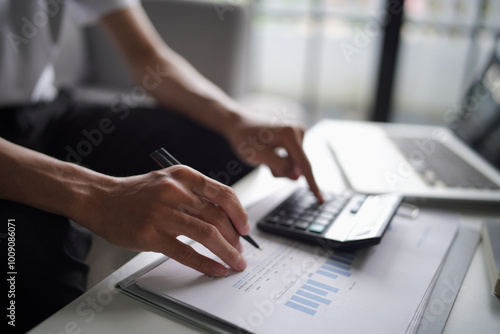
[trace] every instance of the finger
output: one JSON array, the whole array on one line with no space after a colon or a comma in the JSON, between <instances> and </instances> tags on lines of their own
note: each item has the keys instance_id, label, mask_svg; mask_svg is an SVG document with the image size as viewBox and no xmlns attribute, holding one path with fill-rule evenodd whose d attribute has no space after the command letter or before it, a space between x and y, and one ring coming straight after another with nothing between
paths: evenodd
<instances>
[{"instance_id":1,"label":"finger","mask_svg":"<svg viewBox=\"0 0 500 334\"><path fill-rule=\"evenodd\" d=\"M205 203L203 209L193 215L194 217L198 218L203 221L213 225L217 228L225 239L234 247L241 253L243 248L240 242L239 236L240 236L230 220L227 214L218 206L205 200L200 200L203 202Z\"/></svg>"},{"instance_id":2,"label":"finger","mask_svg":"<svg viewBox=\"0 0 500 334\"><path fill-rule=\"evenodd\" d=\"M183 225L183 230L182 234L200 243L212 252L233 269L240 272L246 268L246 263L239 251L235 248L224 238L220 232L214 225L208 224L194 217L187 216Z\"/></svg>"},{"instance_id":3,"label":"finger","mask_svg":"<svg viewBox=\"0 0 500 334\"><path fill-rule=\"evenodd\" d=\"M246 212L236 195L233 189L207 177L204 177L203 182L196 187L192 189L194 193L212 203L217 205L227 216L232 225L240 235L247 235L249 232L248 217Z\"/></svg>"},{"instance_id":4,"label":"finger","mask_svg":"<svg viewBox=\"0 0 500 334\"><path fill-rule=\"evenodd\" d=\"M299 134L295 134L295 136L284 136L283 140L285 148L293 162L293 165L299 169L306 179L311 190L320 203L323 203L324 201L323 197L320 191L313 174L311 165L302 147L302 138Z\"/></svg>"},{"instance_id":5,"label":"finger","mask_svg":"<svg viewBox=\"0 0 500 334\"><path fill-rule=\"evenodd\" d=\"M284 157L279 155L273 150L266 150L261 153L261 157L262 161L270 168L272 172L275 177L287 177L296 180L300 174L298 176L294 169L293 160L289 157Z\"/></svg>"},{"instance_id":6,"label":"finger","mask_svg":"<svg viewBox=\"0 0 500 334\"><path fill-rule=\"evenodd\" d=\"M239 235L230 221L226 213L219 207L203 198L181 183L175 183L175 204L170 205L171 209L178 210L185 214L192 216L217 227L225 239L234 247L241 251L242 247L239 240ZM174 189L170 189L168 196L171 196Z\"/></svg>"},{"instance_id":7,"label":"finger","mask_svg":"<svg viewBox=\"0 0 500 334\"><path fill-rule=\"evenodd\" d=\"M178 180L183 180L181 182L186 190L196 195L200 200L206 200L219 206L226 214L232 222L238 233L242 235L247 235L250 230L247 219L247 214L233 190L229 187L209 178L195 170L185 166L180 167L179 165L174 167L178 167L172 172Z\"/></svg>"},{"instance_id":8,"label":"finger","mask_svg":"<svg viewBox=\"0 0 500 334\"><path fill-rule=\"evenodd\" d=\"M197 252L190 246L176 239L172 242L167 244L162 251L162 253L180 263L203 273L210 276L223 277L227 275L228 269L224 265Z\"/></svg>"}]
</instances>

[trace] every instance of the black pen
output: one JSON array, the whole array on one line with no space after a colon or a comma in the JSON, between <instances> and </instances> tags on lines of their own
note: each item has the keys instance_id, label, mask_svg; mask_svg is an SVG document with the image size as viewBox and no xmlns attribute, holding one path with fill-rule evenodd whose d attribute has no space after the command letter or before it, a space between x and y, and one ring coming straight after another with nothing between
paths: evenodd
<instances>
[{"instance_id":1,"label":"black pen","mask_svg":"<svg viewBox=\"0 0 500 334\"><path fill-rule=\"evenodd\" d=\"M163 148L159 148L161 149L156 150L150 154L150 157L158 163L162 168L166 168L175 165L180 165L181 163L166 150ZM243 238L256 248L261 249L257 243L248 235L243 236L239 235Z\"/></svg>"}]
</instances>

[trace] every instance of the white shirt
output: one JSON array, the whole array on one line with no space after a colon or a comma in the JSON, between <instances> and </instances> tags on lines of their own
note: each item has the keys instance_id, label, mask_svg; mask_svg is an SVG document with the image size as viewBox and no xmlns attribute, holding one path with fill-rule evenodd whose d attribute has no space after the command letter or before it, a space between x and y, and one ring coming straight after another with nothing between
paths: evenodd
<instances>
[{"instance_id":1,"label":"white shirt","mask_svg":"<svg viewBox=\"0 0 500 334\"><path fill-rule=\"evenodd\" d=\"M57 52L58 38L62 20L62 16L67 9L71 10L73 15L81 25L94 23L102 16L111 12L137 4L140 0L0 0L0 107L22 105L27 103L53 99L57 91L54 87L54 73L52 62Z\"/></svg>"}]
</instances>

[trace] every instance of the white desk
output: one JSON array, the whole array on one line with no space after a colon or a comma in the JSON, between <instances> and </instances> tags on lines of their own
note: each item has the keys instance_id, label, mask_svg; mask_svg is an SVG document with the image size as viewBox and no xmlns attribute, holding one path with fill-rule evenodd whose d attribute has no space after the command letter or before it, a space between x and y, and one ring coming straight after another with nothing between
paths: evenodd
<instances>
[{"instance_id":1,"label":"white desk","mask_svg":"<svg viewBox=\"0 0 500 334\"><path fill-rule=\"evenodd\" d=\"M153 253L141 253L108 277L35 328L31 333L157 333L161 332L176 333L201 333L199 329L119 292L113 287L117 282L140 269L161 255ZM492 295L481 243L476 251L445 328L445 333L498 333L500 329L500 299ZM328 149L322 138L328 131L327 122L322 122L314 127L307 135L305 147L314 167L315 174L322 188L329 191L340 191L343 187L342 179L334 163L329 157ZM234 187L243 203L248 205L279 187L290 181L283 179L274 179L266 168L259 168L246 177ZM462 215L462 219L472 222L479 228L481 216ZM441 312L438 301L435 301L436 306L434 310L436 317Z\"/></svg>"}]
</instances>

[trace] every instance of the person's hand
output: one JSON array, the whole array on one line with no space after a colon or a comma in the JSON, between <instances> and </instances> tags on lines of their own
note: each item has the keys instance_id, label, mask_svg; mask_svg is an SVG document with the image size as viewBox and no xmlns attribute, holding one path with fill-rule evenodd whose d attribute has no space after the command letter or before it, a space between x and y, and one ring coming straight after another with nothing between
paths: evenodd
<instances>
[{"instance_id":1,"label":"person's hand","mask_svg":"<svg viewBox=\"0 0 500 334\"><path fill-rule=\"evenodd\" d=\"M110 184L103 185L99 194L93 194L90 212L85 213L84 224L96 233L116 245L138 251L152 251L159 252L185 265L211 276L225 276L228 270L224 265L199 254L189 246L178 240L177 236L184 235L204 245L234 270L243 271L247 264L241 255L242 247L239 241L239 234L247 235L249 231L247 220L247 214L231 188L217 182L186 166L177 165L168 168L142 175L123 178L112 178Z\"/></svg>"},{"instance_id":2,"label":"person's hand","mask_svg":"<svg viewBox=\"0 0 500 334\"><path fill-rule=\"evenodd\" d=\"M302 147L305 130L301 125L295 124L272 124L271 120L258 117L251 117L246 115L240 117L228 127L226 135L232 146L234 151L246 162L254 166L263 163L269 166L272 173L275 177L286 177L295 180L301 175L305 177L311 190L319 201L323 203L323 198L314 178L310 163Z\"/></svg>"}]
</instances>

